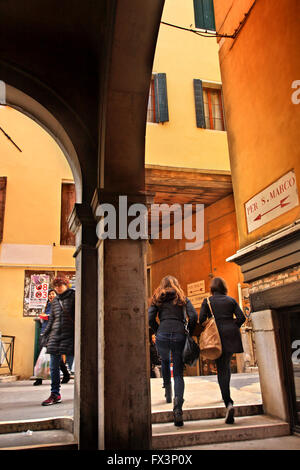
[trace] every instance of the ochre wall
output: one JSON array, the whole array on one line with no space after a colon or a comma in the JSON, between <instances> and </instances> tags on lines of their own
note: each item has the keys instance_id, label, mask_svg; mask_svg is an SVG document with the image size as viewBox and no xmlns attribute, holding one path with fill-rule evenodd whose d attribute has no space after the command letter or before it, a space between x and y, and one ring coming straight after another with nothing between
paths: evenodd
<instances>
[{"instance_id":1,"label":"ochre wall","mask_svg":"<svg viewBox=\"0 0 300 470\"><path fill-rule=\"evenodd\" d=\"M230 170L226 132L197 128L194 97L193 79L199 79L221 83L218 55L218 46L215 38L204 38L187 31L176 29L161 23L153 67L153 73L166 73L169 115L169 121L164 123L147 123L145 158L146 164L195 168L202 169ZM166 0L163 15L162 21L188 28L194 24L194 10L192 1L173 0Z\"/></svg>"},{"instance_id":2,"label":"ochre wall","mask_svg":"<svg viewBox=\"0 0 300 470\"><path fill-rule=\"evenodd\" d=\"M60 246L61 185L63 181L72 181L73 177L66 159L60 148L48 133L32 120L14 109L0 106L0 125L22 150L21 154L4 135L0 132L0 176L7 176L7 182L3 240L0 246L0 330L3 335L15 336L14 373L22 378L29 378L33 372L35 321L31 317L23 317L24 273L26 269L36 272L40 270L71 270L76 268L73 256L74 247ZM10 263L1 261L1 253L3 244L30 245L48 245L52 251L52 264L39 266L31 264L25 266L18 262ZM32 251L37 248L33 246Z\"/></svg>"},{"instance_id":3,"label":"ochre wall","mask_svg":"<svg viewBox=\"0 0 300 470\"><path fill-rule=\"evenodd\" d=\"M292 169L295 169L298 191L300 187L300 153L299 149L300 105L293 104L291 98L294 91L291 86L293 81L299 79L300 61L299 49L300 39L299 19L300 15L300 3L296 0L277 0L272 2L264 1L256 2L237 39L220 39L220 60L232 176L240 244L243 247L291 223L300 217L300 205L294 208L248 234L244 206L247 201ZM253 0L243 0L234 2L227 0L214 0L217 31L230 34L236 29L253 3Z\"/></svg>"},{"instance_id":4,"label":"ochre wall","mask_svg":"<svg viewBox=\"0 0 300 470\"><path fill-rule=\"evenodd\" d=\"M202 249L184 251L186 240L155 240L149 245L148 256L148 264L151 268L151 282L152 292L159 285L161 278L169 274L175 276L179 281L186 293L187 284L202 280L205 280L205 291L209 292L209 284L212 276L222 277L226 280L228 287L228 294L234 297L238 300L238 283L244 282L239 267L232 263L227 263L226 258L236 251L238 243L235 213L233 197L230 195L205 209L204 214L204 245Z\"/></svg>"}]
</instances>

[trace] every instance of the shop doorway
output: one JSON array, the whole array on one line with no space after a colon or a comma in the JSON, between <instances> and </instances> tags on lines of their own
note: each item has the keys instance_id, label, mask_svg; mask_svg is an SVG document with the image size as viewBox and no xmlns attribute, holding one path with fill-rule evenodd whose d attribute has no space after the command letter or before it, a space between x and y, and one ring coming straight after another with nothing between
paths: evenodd
<instances>
[{"instance_id":1,"label":"shop doorway","mask_svg":"<svg viewBox=\"0 0 300 470\"><path fill-rule=\"evenodd\" d=\"M286 308L278 310L280 326L280 334L283 362L284 367L283 368L284 380L286 387L287 396L291 427L294 432L300 432L300 306L299 305L286 309Z\"/></svg>"}]
</instances>

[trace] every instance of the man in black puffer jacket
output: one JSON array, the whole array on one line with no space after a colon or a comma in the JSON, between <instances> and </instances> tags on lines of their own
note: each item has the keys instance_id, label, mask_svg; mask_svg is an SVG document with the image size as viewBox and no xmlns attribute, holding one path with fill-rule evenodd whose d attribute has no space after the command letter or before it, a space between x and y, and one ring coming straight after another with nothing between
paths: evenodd
<instances>
[{"instance_id":1,"label":"man in black puffer jacket","mask_svg":"<svg viewBox=\"0 0 300 470\"><path fill-rule=\"evenodd\" d=\"M74 331L75 309L75 291L69 288L69 282L68 278L58 277L53 280L53 286L57 294L52 303L52 311L46 328L43 335L43 343L47 348L47 352L50 356L51 393L48 399L42 402L43 406L53 405L61 402L60 387L60 365L61 355L66 355L66 360L70 370L71 370L74 358Z\"/></svg>"}]
</instances>

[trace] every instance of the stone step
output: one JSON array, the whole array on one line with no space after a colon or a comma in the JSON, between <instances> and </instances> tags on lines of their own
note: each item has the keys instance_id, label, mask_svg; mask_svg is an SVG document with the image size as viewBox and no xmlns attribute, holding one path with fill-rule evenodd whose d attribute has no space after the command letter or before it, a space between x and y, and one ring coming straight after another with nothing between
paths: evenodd
<instances>
[{"instance_id":1,"label":"stone step","mask_svg":"<svg viewBox=\"0 0 300 470\"><path fill-rule=\"evenodd\" d=\"M218 406L216 407L207 407L197 408L183 409L183 415L184 421L201 420L224 418L226 413L226 410L224 406ZM247 416L258 415L263 414L263 408L262 404L249 404L245 405L235 405L235 416L239 417L243 416ZM161 423L165 423L172 422L173 420L172 404L170 404L170 409L168 410L156 411L152 412L152 424Z\"/></svg>"},{"instance_id":2,"label":"stone step","mask_svg":"<svg viewBox=\"0 0 300 470\"><path fill-rule=\"evenodd\" d=\"M0 422L0 450L26 450L30 449L43 450L76 450L78 447L74 439L73 430L73 419L69 417L60 417L56 418L50 418L34 420Z\"/></svg>"},{"instance_id":3,"label":"stone step","mask_svg":"<svg viewBox=\"0 0 300 470\"><path fill-rule=\"evenodd\" d=\"M53 430L36 431L1 434L0 437L0 450L65 450L77 450L78 448L74 438L73 434L66 430L62 429L51 429Z\"/></svg>"},{"instance_id":4,"label":"stone step","mask_svg":"<svg viewBox=\"0 0 300 470\"><path fill-rule=\"evenodd\" d=\"M248 416L236 417L234 425L228 425L224 423L224 419L205 419L189 421L185 422L184 427L175 427L173 423L166 423L152 424L152 445L153 449L173 449L185 447L191 447L196 445L235 441L260 439L290 435L290 427L288 423L276 418L266 415L257 415L253 416Z\"/></svg>"}]
</instances>

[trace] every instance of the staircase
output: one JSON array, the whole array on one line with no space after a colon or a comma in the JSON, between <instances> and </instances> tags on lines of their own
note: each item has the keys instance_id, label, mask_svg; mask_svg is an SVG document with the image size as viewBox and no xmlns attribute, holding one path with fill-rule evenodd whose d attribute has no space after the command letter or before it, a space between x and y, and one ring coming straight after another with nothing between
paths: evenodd
<instances>
[{"instance_id":1,"label":"staircase","mask_svg":"<svg viewBox=\"0 0 300 470\"><path fill-rule=\"evenodd\" d=\"M276 418L263 414L263 410L262 405L243 405L239 406L235 406L235 424L231 425L226 425L224 421L225 413L225 407L212 407L184 410L183 414L184 422L184 427L175 427L173 423L173 415L171 411L152 412L152 447L157 450L164 449L173 449L226 442L262 439L273 437L277 437L290 435L290 427L288 423Z\"/></svg>"}]
</instances>

